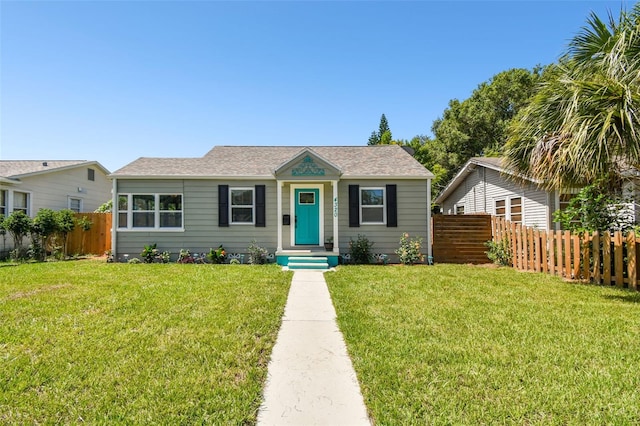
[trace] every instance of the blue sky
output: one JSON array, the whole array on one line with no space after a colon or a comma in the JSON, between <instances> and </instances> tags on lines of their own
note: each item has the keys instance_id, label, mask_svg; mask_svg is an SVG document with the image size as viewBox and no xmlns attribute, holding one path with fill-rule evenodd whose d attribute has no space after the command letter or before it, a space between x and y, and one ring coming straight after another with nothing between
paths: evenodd
<instances>
[{"instance_id":1,"label":"blue sky","mask_svg":"<svg viewBox=\"0 0 640 426\"><path fill-rule=\"evenodd\" d=\"M409 139L418 134L430 135L432 122L441 115L451 98L466 99L477 85L504 70L554 62L593 10L603 18L609 9L617 14L623 4L629 9L634 2L606 1L494 1L333 2L245 1L0 1L0 159L75 159L98 160L112 172L139 157L200 157L215 145L365 145L371 132L377 129L382 112L386 115L394 138Z\"/></svg>"}]
</instances>

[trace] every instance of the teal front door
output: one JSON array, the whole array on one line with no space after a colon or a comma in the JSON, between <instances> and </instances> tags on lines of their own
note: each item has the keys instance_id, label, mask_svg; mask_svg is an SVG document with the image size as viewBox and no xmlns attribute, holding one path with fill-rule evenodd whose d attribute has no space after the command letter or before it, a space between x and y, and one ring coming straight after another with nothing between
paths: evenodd
<instances>
[{"instance_id":1,"label":"teal front door","mask_svg":"<svg viewBox=\"0 0 640 426\"><path fill-rule=\"evenodd\" d=\"M319 189L295 189L295 245L319 245L320 216Z\"/></svg>"}]
</instances>

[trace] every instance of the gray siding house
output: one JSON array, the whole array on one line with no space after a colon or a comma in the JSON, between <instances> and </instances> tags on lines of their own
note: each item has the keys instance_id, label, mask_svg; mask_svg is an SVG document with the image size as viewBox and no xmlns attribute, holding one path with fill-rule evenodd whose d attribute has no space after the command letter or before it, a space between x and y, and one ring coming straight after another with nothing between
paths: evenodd
<instances>
[{"instance_id":1,"label":"gray siding house","mask_svg":"<svg viewBox=\"0 0 640 426\"><path fill-rule=\"evenodd\" d=\"M446 187L442 191L435 200L444 214L459 214L486 213L505 218L513 222L535 227L545 230L554 229L556 224L552 221L552 214L556 209L569 201L571 194L559 194L554 191L547 191L539 187L539 182L524 177L521 182L510 178L512 173L502 167L502 158L474 157L469 160Z\"/></svg>"},{"instance_id":2,"label":"gray siding house","mask_svg":"<svg viewBox=\"0 0 640 426\"><path fill-rule=\"evenodd\" d=\"M136 258L146 244L156 243L159 250L172 252L174 256L182 249L205 252L222 244L229 253L245 253L252 240L276 256L279 264L286 265L289 257L322 253L328 257L331 265L337 264L338 256L348 253L349 241L363 234L374 243L373 252L388 255L392 261L403 231L424 239L426 250L430 250L430 185L433 175L399 145L356 147L325 146L309 147L269 147L217 146L201 158L140 158L113 173L114 217L113 242L114 256L120 260L125 254ZM324 242L330 239L334 242L333 249L325 253Z\"/></svg>"}]
</instances>

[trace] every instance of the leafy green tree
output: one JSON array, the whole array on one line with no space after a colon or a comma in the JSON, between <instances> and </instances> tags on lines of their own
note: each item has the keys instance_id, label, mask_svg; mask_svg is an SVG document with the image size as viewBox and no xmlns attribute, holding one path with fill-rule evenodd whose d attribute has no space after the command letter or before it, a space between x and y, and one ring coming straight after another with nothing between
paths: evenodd
<instances>
[{"instance_id":1,"label":"leafy green tree","mask_svg":"<svg viewBox=\"0 0 640 426\"><path fill-rule=\"evenodd\" d=\"M609 12L607 23L594 14L588 18L586 26L572 39L565 55L545 75L539 90L528 107L521 111L513 123L506 153L510 166L520 172L541 181L549 188L563 188L591 183L606 176L620 176L626 167L640 167L640 63L640 2L630 12L622 11L617 21Z\"/></svg>"},{"instance_id":2,"label":"leafy green tree","mask_svg":"<svg viewBox=\"0 0 640 426\"><path fill-rule=\"evenodd\" d=\"M11 234L14 244L15 257L19 259L24 258L25 254L24 244L23 246L24 238L31 233L33 225L32 219L21 210L12 212L4 221L2 226Z\"/></svg>"},{"instance_id":3,"label":"leafy green tree","mask_svg":"<svg viewBox=\"0 0 640 426\"><path fill-rule=\"evenodd\" d=\"M626 231L632 228L634 224L634 218L632 214L626 213L624 200L617 196L607 187L609 180L605 178L583 188L569 203L566 209L554 212L554 221L560 222L565 229L581 233L586 231L591 232L595 231L618 230Z\"/></svg>"},{"instance_id":4,"label":"leafy green tree","mask_svg":"<svg viewBox=\"0 0 640 426\"><path fill-rule=\"evenodd\" d=\"M38 252L38 260L43 261L49 244L49 238L58 231L58 225L57 214L53 210L46 208L42 208L38 212L33 220L33 230L34 238L32 238L34 245L40 245L41 249ZM38 238L40 242L36 241Z\"/></svg>"},{"instance_id":5,"label":"leafy green tree","mask_svg":"<svg viewBox=\"0 0 640 426\"><path fill-rule=\"evenodd\" d=\"M56 212L57 220L57 227L58 231L62 237L63 245L63 255L66 256L67 254L67 246L68 234L74 230L76 225L75 214L72 210L68 209L64 209Z\"/></svg>"},{"instance_id":6,"label":"leafy green tree","mask_svg":"<svg viewBox=\"0 0 640 426\"><path fill-rule=\"evenodd\" d=\"M432 128L435 139L429 146L432 163L430 170L438 169L440 176L434 184L436 191L442 188L471 157L491 154L497 156L502 153L507 137L507 128L518 112L526 106L535 91L536 85L540 78L541 68L529 69L512 69L499 73L477 87L469 98L463 101L456 99L451 100L442 117L434 121Z\"/></svg>"},{"instance_id":7,"label":"leafy green tree","mask_svg":"<svg viewBox=\"0 0 640 426\"><path fill-rule=\"evenodd\" d=\"M94 212L97 213L109 213L112 211L113 201L111 198L110 200L109 200L98 207Z\"/></svg>"},{"instance_id":8,"label":"leafy green tree","mask_svg":"<svg viewBox=\"0 0 640 426\"><path fill-rule=\"evenodd\" d=\"M369 138L368 145L389 144L392 142L392 135L385 114L382 114L379 125L378 132L374 131Z\"/></svg>"}]
</instances>

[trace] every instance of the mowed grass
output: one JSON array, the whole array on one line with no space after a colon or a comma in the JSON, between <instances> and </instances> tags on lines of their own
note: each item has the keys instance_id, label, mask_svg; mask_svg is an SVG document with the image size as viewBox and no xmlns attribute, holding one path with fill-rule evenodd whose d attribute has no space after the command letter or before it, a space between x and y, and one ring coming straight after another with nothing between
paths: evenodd
<instances>
[{"instance_id":1,"label":"mowed grass","mask_svg":"<svg viewBox=\"0 0 640 426\"><path fill-rule=\"evenodd\" d=\"M291 277L275 266L260 267L219 265L110 264L91 261L80 261L0 267L0 424L21 424L251 424L255 423L268 361L284 309Z\"/></svg>"},{"instance_id":2,"label":"mowed grass","mask_svg":"<svg viewBox=\"0 0 640 426\"><path fill-rule=\"evenodd\" d=\"M498 269L463 265L438 265L430 267L372 266L341 267L335 274L325 274L343 333L361 385L367 407L376 425L467 424L617 424L640 424L640 293L612 288L570 283L542 274L523 273L507 268Z\"/></svg>"}]
</instances>

